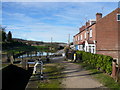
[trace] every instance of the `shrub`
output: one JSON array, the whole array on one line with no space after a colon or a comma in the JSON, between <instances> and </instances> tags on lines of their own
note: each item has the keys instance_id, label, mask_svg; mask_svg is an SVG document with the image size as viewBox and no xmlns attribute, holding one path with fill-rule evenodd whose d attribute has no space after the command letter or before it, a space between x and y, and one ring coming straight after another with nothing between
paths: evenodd
<instances>
[{"instance_id":1,"label":"shrub","mask_svg":"<svg viewBox=\"0 0 120 90\"><path fill-rule=\"evenodd\" d=\"M112 70L112 62L113 58L109 56L97 54L93 54L88 52L80 51L76 51L77 56L77 60L81 60L82 62L90 65L95 68L102 70L102 71L107 73L110 74L111 74Z\"/></svg>"}]
</instances>

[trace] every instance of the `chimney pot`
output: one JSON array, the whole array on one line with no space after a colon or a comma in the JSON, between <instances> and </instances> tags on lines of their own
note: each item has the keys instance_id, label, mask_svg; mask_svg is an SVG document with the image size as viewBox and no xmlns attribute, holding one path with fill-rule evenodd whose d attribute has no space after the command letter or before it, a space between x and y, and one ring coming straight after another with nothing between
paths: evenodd
<instances>
[{"instance_id":1,"label":"chimney pot","mask_svg":"<svg viewBox=\"0 0 120 90\"><path fill-rule=\"evenodd\" d=\"M96 13L96 21L97 21L102 18L102 13Z\"/></svg>"}]
</instances>

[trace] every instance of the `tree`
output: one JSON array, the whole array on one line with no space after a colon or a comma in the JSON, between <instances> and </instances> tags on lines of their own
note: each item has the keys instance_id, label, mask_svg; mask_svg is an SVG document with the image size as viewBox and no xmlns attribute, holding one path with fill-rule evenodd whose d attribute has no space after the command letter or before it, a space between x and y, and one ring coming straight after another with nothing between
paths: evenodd
<instances>
[{"instance_id":1,"label":"tree","mask_svg":"<svg viewBox=\"0 0 120 90\"><path fill-rule=\"evenodd\" d=\"M69 45L65 47L64 50L66 58L68 58L68 53L70 49L70 46Z\"/></svg>"},{"instance_id":2,"label":"tree","mask_svg":"<svg viewBox=\"0 0 120 90\"><path fill-rule=\"evenodd\" d=\"M10 42L12 41L12 35L10 31L9 30L7 37L7 41Z\"/></svg>"},{"instance_id":3,"label":"tree","mask_svg":"<svg viewBox=\"0 0 120 90\"><path fill-rule=\"evenodd\" d=\"M6 35L5 28L7 27L2 27L0 24L0 32L2 36L0 38L2 38L2 40L4 43L6 39Z\"/></svg>"},{"instance_id":4,"label":"tree","mask_svg":"<svg viewBox=\"0 0 120 90\"><path fill-rule=\"evenodd\" d=\"M6 38L6 34L3 30L2 32L2 41L5 42Z\"/></svg>"}]
</instances>

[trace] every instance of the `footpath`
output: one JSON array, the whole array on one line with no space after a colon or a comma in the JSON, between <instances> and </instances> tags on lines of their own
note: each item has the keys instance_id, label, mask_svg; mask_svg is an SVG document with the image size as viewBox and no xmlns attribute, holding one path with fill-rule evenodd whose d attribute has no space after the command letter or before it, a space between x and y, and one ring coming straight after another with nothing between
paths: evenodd
<instances>
[{"instance_id":1,"label":"footpath","mask_svg":"<svg viewBox=\"0 0 120 90\"><path fill-rule=\"evenodd\" d=\"M81 66L74 63L69 63L68 61L64 61L65 63L65 70L62 72L65 73L66 77L65 75L65 78L64 78L62 83L64 88L97 88L95 89L100 88L107 88L105 87L100 83L94 79L92 77L90 72L86 70L84 70Z\"/></svg>"},{"instance_id":2,"label":"footpath","mask_svg":"<svg viewBox=\"0 0 120 90\"><path fill-rule=\"evenodd\" d=\"M96 89L101 88L107 88L103 86L103 85L93 78L91 72L88 71L82 68L81 66L74 63L71 63L67 61L64 61L64 57L54 57L56 58L52 58L51 63L62 63L65 69L64 69L62 73L62 74L65 76L61 78L63 78L61 84L62 87L60 88L92 88ZM33 76L31 76L31 77L28 84L26 88L37 88L37 84L39 81L38 79Z\"/></svg>"}]
</instances>

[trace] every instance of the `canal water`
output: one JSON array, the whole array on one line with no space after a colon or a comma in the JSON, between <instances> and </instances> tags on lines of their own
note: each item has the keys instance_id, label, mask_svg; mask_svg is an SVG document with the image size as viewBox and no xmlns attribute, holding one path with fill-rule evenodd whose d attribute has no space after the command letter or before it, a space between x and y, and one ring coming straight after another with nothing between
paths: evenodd
<instances>
[{"instance_id":1,"label":"canal water","mask_svg":"<svg viewBox=\"0 0 120 90\"><path fill-rule=\"evenodd\" d=\"M20 58L30 57L39 56L45 56L50 55L54 55L54 53L49 53L51 52L47 53L49 52L38 52L34 53L32 52L28 54L27 53L20 56L17 58Z\"/></svg>"}]
</instances>

